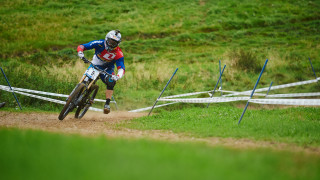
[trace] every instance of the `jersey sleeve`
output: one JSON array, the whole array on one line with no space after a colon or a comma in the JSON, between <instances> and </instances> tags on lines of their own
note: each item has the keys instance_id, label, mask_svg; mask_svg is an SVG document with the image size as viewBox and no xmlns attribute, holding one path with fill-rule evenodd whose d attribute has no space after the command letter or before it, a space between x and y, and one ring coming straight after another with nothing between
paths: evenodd
<instances>
[{"instance_id":1,"label":"jersey sleeve","mask_svg":"<svg viewBox=\"0 0 320 180\"><path fill-rule=\"evenodd\" d=\"M117 50L115 58L114 58L116 62L117 67L118 71L121 67L121 69L125 69L124 62L124 56L122 51L119 46L118 48L117 46Z\"/></svg>"},{"instance_id":2,"label":"jersey sleeve","mask_svg":"<svg viewBox=\"0 0 320 180\"><path fill-rule=\"evenodd\" d=\"M93 40L95 41L91 41L88 43L79 45L77 49L78 52L81 51L93 49L98 47L99 43L100 44L104 42L100 40Z\"/></svg>"},{"instance_id":3,"label":"jersey sleeve","mask_svg":"<svg viewBox=\"0 0 320 180\"><path fill-rule=\"evenodd\" d=\"M125 69L124 61L124 57L121 58L116 60L116 65L118 70L121 69Z\"/></svg>"},{"instance_id":4,"label":"jersey sleeve","mask_svg":"<svg viewBox=\"0 0 320 180\"><path fill-rule=\"evenodd\" d=\"M118 74L117 74L121 79L125 73L125 72L124 57L120 57L122 58L116 60L116 64L118 72Z\"/></svg>"}]
</instances>

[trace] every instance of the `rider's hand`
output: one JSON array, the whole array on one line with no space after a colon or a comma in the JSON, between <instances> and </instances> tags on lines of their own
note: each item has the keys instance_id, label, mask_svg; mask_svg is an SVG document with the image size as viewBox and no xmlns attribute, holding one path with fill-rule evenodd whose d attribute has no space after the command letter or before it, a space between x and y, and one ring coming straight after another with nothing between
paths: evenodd
<instances>
[{"instance_id":1,"label":"rider's hand","mask_svg":"<svg viewBox=\"0 0 320 180\"><path fill-rule=\"evenodd\" d=\"M112 75L111 79L114 81L116 81L120 79L120 77L116 75Z\"/></svg>"},{"instance_id":2,"label":"rider's hand","mask_svg":"<svg viewBox=\"0 0 320 180\"><path fill-rule=\"evenodd\" d=\"M84 63L89 63L89 59L88 61L84 56L84 54L81 50L80 52L79 50L78 55L80 58L80 59L84 61Z\"/></svg>"},{"instance_id":3,"label":"rider's hand","mask_svg":"<svg viewBox=\"0 0 320 180\"><path fill-rule=\"evenodd\" d=\"M84 54L81 50L80 52L79 50L78 55L80 59L84 58Z\"/></svg>"}]
</instances>

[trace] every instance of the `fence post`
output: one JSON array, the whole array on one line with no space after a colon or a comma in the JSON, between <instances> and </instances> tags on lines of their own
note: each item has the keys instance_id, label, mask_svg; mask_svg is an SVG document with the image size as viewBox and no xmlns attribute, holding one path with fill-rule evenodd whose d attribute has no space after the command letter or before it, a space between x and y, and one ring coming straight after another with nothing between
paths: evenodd
<instances>
[{"instance_id":1,"label":"fence post","mask_svg":"<svg viewBox=\"0 0 320 180\"><path fill-rule=\"evenodd\" d=\"M222 87L222 79L221 77L220 84L221 96L223 96ZM222 74L221 69L221 60L219 60L219 70L220 74Z\"/></svg>"},{"instance_id":2,"label":"fence post","mask_svg":"<svg viewBox=\"0 0 320 180\"><path fill-rule=\"evenodd\" d=\"M214 93L216 89L218 84L219 84L219 82L221 79L223 73L226 66L225 64L224 67L222 71L222 74L221 72L218 80L213 91L212 92L211 98L212 98ZM207 109L208 107L210 103L208 103L207 105Z\"/></svg>"},{"instance_id":3,"label":"fence post","mask_svg":"<svg viewBox=\"0 0 320 180\"><path fill-rule=\"evenodd\" d=\"M317 77L314 69L310 58L309 56L309 61L311 65L314 75L317 81Z\"/></svg>"},{"instance_id":4,"label":"fence post","mask_svg":"<svg viewBox=\"0 0 320 180\"><path fill-rule=\"evenodd\" d=\"M113 95L112 97L113 102L114 101L116 109L118 110L117 102L115 100Z\"/></svg>"},{"instance_id":5,"label":"fence post","mask_svg":"<svg viewBox=\"0 0 320 180\"><path fill-rule=\"evenodd\" d=\"M269 92L271 89L273 82L274 81L272 81L266 94L265 97L267 97Z\"/></svg>"},{"instance_id":6,"label":"fence post","mask_svg":"<svg viewBox=\"0 0 320 180\"><path fill-rule=\"evenodd\" d=\"M6 76L1 66L0 68L10 88L12 92L12 93L16 100L20 108L20 110L22 110L21 106L12 88L9 82L9 81Z\"/></svg>"},{"instance_id":7,"label":"fence post","mask_svg":"<svg viewBox=\"0 0 320 180\"><path fill-rule=\"evenodd\" d=\"M154 108L156 104L157 103L159 98L160 98L167 87L172 79L176 73L178 69L177 67L175 71L169 80L164 88L155 102L150 111L148 115L149 116Z\"/></svg>"},{"instance_id":8,"label":"fence post","mask_svg":"<svg viewBox=\"0 0 320 180\"><path fill-rule=\"evenodd\" d=\"M241 116L238 122L238 126L240 124L245 112L246 112L246 110L249 104L250 99L251 99L258 84L265 68L267 64L268 60L268 58L265 62L265 63L262 69L258 79L253 89L250 97L247 103Z\"/></svg>"}]
</instances>

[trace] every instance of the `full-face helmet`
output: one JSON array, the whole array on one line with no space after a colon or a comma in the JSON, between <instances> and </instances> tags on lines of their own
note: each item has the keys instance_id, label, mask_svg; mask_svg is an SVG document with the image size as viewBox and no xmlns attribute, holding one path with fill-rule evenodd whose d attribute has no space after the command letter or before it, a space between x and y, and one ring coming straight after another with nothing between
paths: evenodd
<instances>
[{"instance_id":1,"label":"full-face helmet","mask_svg":"<svg viewBox=\"0 0 320 180\"><path fill-rule=\"evenodd\" d=\"M113 50L119 45L121 41L121 37L120 30L113 30L109 32L108 32L105 38L105 46L108 51L112 51Z\"/></svg>"}]
</instances>

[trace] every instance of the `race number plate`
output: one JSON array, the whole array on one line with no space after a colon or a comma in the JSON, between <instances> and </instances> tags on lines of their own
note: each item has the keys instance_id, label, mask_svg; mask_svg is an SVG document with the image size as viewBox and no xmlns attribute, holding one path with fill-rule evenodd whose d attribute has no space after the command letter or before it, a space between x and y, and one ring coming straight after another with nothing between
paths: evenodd
<instances>
[{"instance_id":1,"label":"race number plate","mask_svg":"<svg viewBox=\"0 0 320 180\"><path fill-rule=\"evenodd\" d=\"M88 67L90 68L86 70L85 75L92 79L96 79L98 77L99 73L99 71L92 67Z\"/></svg>"}]
</instances>

